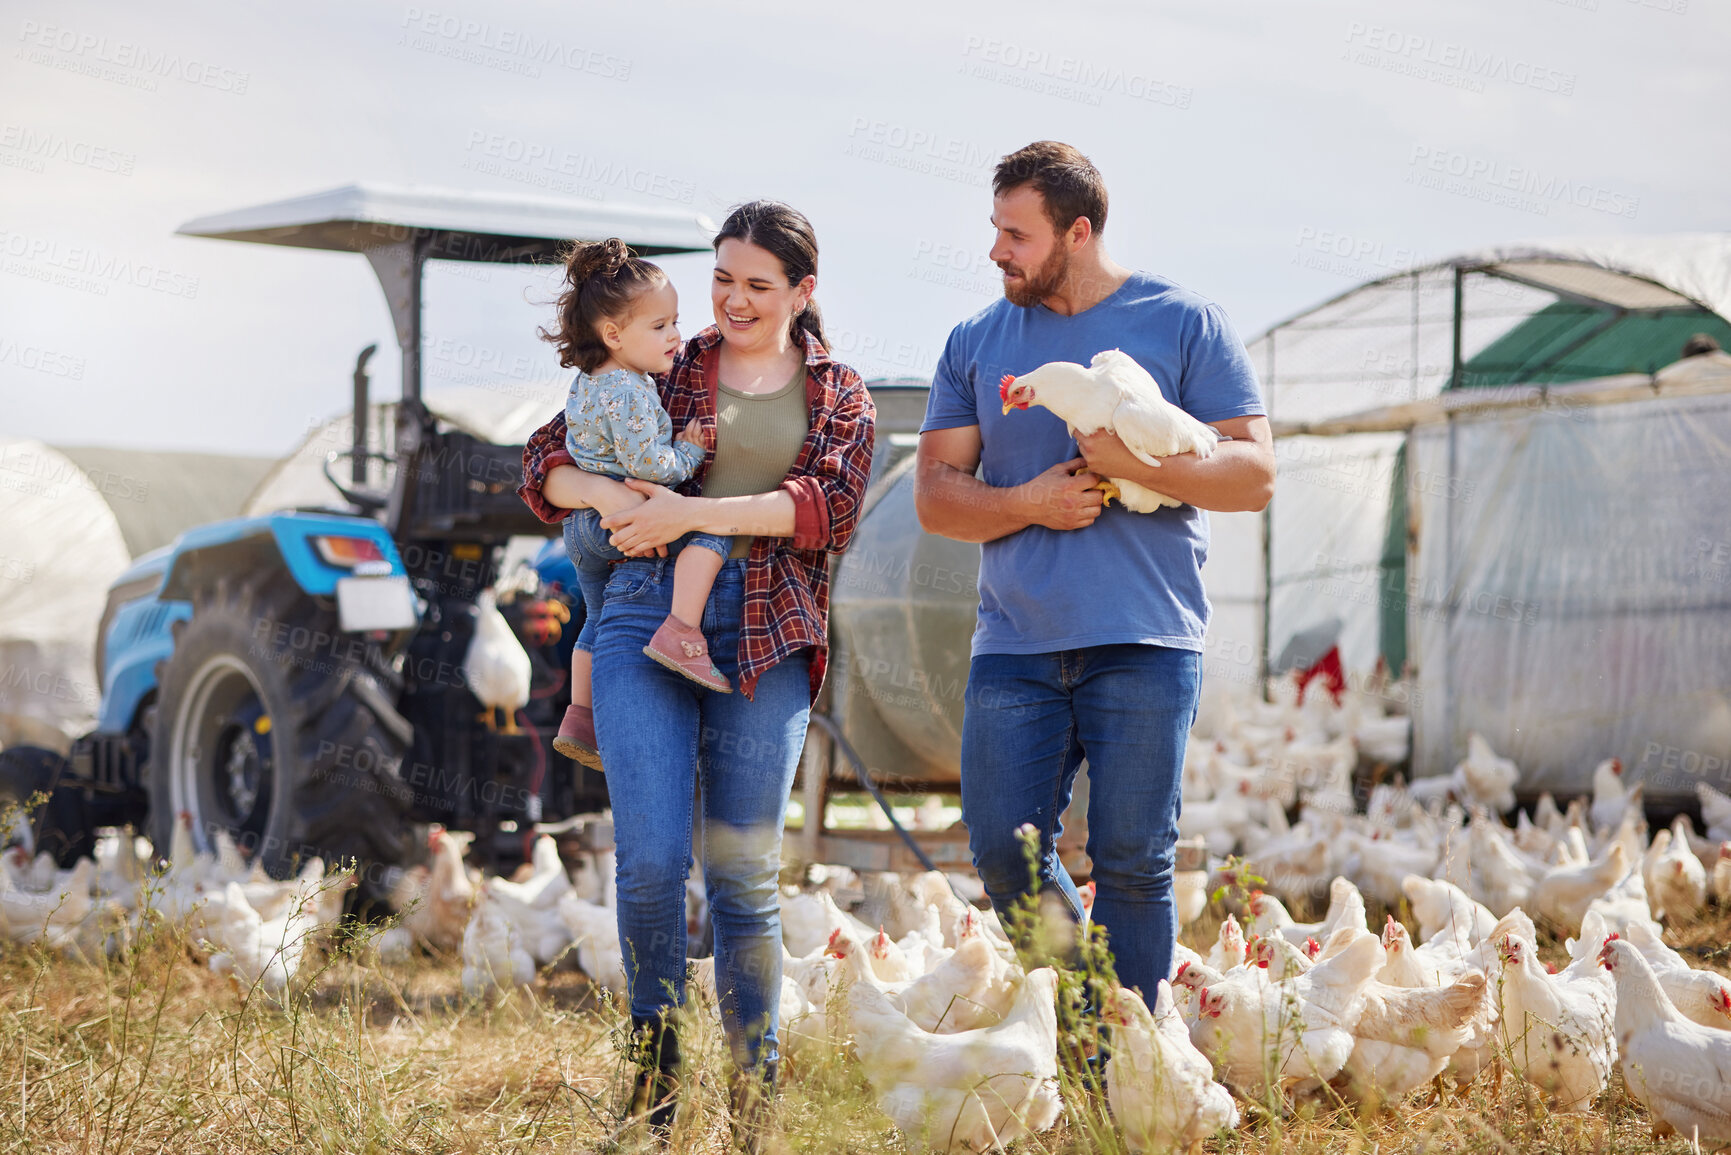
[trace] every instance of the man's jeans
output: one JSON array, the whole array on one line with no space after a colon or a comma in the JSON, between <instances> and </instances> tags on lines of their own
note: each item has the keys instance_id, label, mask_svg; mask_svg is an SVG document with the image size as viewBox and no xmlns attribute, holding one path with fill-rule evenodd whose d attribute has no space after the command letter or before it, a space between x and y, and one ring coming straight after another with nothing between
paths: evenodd
<instances>
[{"instance_id":1,"label":"man's jeans","mask_svg":"<svg viewBox=\"0 0 1731 1155\"><path fill-rule=\"evenodd\" d=\"M1145 644L1116 644L1034 655L983 654L973 658L966 694L962 746L963 814L976 867L1000 917L1029 890L1030 870L1017 827L1031 823L1039 834L1038 874L1041 893L1057 893L1071 918L1082 918L1081 896L1058 858L1056 844L1076 773L1086 757L1090 776L1087 847L1097 888L1091 919L1105 928L1119 981L1152 999L1157 980L1168 976L1176 932L1172 884L1184 749L1199 700L1200 654Z\"/></svg>"},{"instance_id":2,"label":"man's jeans","mask_svg":"<svg viewBox=\"0 0 1731 1155\"><path fill-rule=\"evenodd\" d=\"M644 1020L683 1002L687 937L685 884L693 850L694 802L700 801L697 856L702 865L715 934L714 949L724 1028L736 1063L749 1069L778 1057L776 1029L783 957L777 885L785 810L806 732L809 709L809 651L801 651L762 674L751 701L739 692L717 694L647 658L643 649L670 611L674 568L670 559L630 559L615 566L606 587L594 648L594 711L615 828L618 920L632 1014ZM700 624L718 669L734 680L744 598L745 560L724 561Z\"/></svg>"}]
</instances>

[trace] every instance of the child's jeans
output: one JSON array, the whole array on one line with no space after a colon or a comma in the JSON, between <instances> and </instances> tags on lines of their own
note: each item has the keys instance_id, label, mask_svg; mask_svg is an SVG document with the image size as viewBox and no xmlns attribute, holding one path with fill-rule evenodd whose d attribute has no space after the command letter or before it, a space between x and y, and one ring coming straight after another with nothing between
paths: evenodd
<instances>
[{"instance_id":1,"label":"child's jeans","mask_svg":"<svg viewBox=\"0 0 1731 1155\"><path fill-rule=\"evenodd\" d=\"M606 583L612 570L611 562L622 560L627 556L611 544L609 531L600 526L601 514L595 509L573 510L563 523L564 544L575 568L585 610L584 622L576 643L578 649L592 652L594 628L600 619ZM731 552L732 537L694 532L685 535L669 546L670 555L687 546L693 545L712 550L725 560Z\"/></svg>"}]
</instances>

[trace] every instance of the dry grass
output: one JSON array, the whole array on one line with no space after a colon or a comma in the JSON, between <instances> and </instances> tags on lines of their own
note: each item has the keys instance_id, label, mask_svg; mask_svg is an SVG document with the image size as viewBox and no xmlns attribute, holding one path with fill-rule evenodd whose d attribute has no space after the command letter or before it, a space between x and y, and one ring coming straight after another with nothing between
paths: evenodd
<instances>
[{"instance_id":1,"label":"dry grass","mask_svg":"<svg viewBox=\"0 0 1731 1155\"><path fill-rule=\"evenodd\" d=\"M629 1075L618 1056L623 1013L566 964L555 965L528 995L494 1007L463 1000L455 959L420 959L402 966L364 965L350 943L307 967L288 1011L240 996L227 980L210 975L182 941L162 930L107 963L72 963L35 948L0 947L0 1152L405 1152L632 1151L645 1144L619 1117ZM1244 1127L1207 1145L1217 1152L1684 1152L1688 1143L1650 1141L1645 1117L1614 1081L1591 1115L1553 1116L1510 1077L1497 1086L1484 1078L1462 1098L1438 1105L1410 1104L1371 1118L1309 1106L1283 1120L1246 1105ZM817 1067L787 1070L776 1112L779 1134L772 1149L808 1152L897 1152L906 1148L872 1101L856 1067L839 1054ZM726 1063L716 1027L697 1014L687 1029L696 1073L673 1141L675 1150L720 1152L732 1149L725 1105ZM1122 1148L1100 1117L1083 1113L1015 1149L1057 1155ZM1685 930L1679 944L1721 964L1731 917L1717 916ZM1210 928L1198 927L1185 938L1200 943Z\"/></svg>"}]
</instances>

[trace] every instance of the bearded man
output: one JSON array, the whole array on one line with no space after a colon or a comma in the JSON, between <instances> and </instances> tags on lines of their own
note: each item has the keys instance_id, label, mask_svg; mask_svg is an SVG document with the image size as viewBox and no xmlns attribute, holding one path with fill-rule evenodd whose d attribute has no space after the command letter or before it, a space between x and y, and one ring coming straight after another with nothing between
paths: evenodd
<instances>
[{"instance_id":1,"label":"bearded man","mask_svg":"<svg viewBox=\"0 0 1731 1155\"><path fill-rule=\"evenodd\" d=\"M1091 920L1104 928L1120 982L1153 999L1156 981L1168 975L1176 932L1172 882L1183 756L1200 689L1200 657L1210 610L1199 573L1209 546L1208 511L1262 510L1271 496L1275 473L1271 432L1248 353L1219 306L1163 277L1121 267L1104 250L1107 192L1095 166L1071 145L1041 140L1003 158L994 173L992 258L1003 273L1004 297L953 329L936 371L918 447L916 508L926 531L982 545L979 606L965 704L961 767L963 811L976 869L1001 916L1033 889L1077 922L1084 916L1080 894L1055 851L1062 816L1084 757L1090 774L1087 851L1096 888ZM1121 348L1151 374L1167 400L1227 437L1206 459L1184 453L1146 466L1111 432L1072 438L1062 420L1042 408L1004 411L997 383L1055 360L1088 364L1096 353ZM1106 476L1131 479L1185 504L1147 514L1103 507L1099 481ZM1020 830L1027 823L1038 837L1037 871L1032 882Z\"/></svg>"}]
</instances>

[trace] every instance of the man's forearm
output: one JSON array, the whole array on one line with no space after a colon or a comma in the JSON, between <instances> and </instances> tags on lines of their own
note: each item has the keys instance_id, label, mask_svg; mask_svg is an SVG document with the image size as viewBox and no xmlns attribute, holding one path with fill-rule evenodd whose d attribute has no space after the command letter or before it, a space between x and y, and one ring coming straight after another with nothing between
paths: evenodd
<instances>
[{"instance_id":1,"label":"man's forearm","mask_svg":"<svg viewBox=\"0 0 1731 1155\"><path fill-rule=\"evenodd\" d=\"M931 533L961 541L980 543L992 541L1023 529L1035 522L1022 489L994 487L944 462L934 461L917 465L915 495L916 509L922 528Z\"/></svg>"},{"instance_id":2,"label":"man's forearm","mask_svg":"<svg viewBox=\"0 0 1731 1155\"><path fill-rule=\"evenodd\" d=\"M1122 475L1127 479L1197 508L1219 512L1261 511L1274 493L1275 465L1272 451L1249 440L1222 442L1206 460L1189 453L1160 458L1161 466L1154 467L1138 461L1135 472Z\"/></svg>"}]
</instances>

